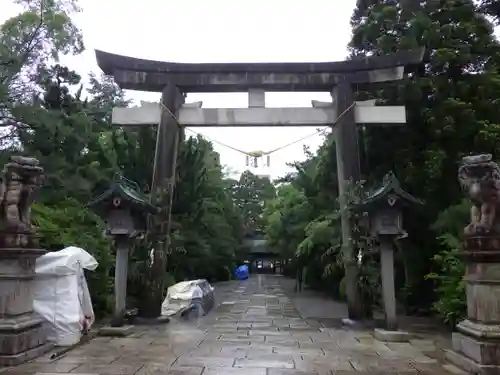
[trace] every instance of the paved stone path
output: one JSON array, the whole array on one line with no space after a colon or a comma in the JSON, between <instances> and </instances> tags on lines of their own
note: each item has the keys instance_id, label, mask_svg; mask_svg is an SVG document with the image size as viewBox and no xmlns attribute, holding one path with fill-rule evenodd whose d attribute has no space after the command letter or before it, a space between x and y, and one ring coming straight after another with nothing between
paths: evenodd
<instances>
[{"instance_id":1,"label":"paved stone path","mask_svg":"<svg viewBox=\"0 0 500 375\"><path fill-rule=\"evenodd\" d=\"M214 312L196 322L184 322L174 321L164 327L136 327L136 333L126 338L96 338L89 343L73 350L58 360L52 362L47 356L11 369L0 370L3 375L43 373L48 374L59 373L117 375L240 375L333 375L358 375L362 373L369 375L412 374L443 375L460 374L459 370L451 366L441 364L436 353L436 343L433 339L420 338L408 343L382 343L375 340L369 332L353 331L338 328L329 328L302 318L291 301L284 293L277 276L258 275L244 282L224 283L217 295L224 299Z\"/></svg>"}]
</instances>

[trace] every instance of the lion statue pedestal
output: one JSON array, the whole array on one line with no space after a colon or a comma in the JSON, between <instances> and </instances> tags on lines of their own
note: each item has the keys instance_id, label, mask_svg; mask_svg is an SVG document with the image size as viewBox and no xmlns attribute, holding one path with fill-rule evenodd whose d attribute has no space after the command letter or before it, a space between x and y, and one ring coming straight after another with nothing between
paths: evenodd
<instances>
[{"instance_id":1,"label":"lion statue pedestal","mask_svg":"<svg viewBox=\"0 0 500 375\"><path fill-rule=\"evenodd\" d=\"M453 333L453 350L447 351L446 357L449 361L472 374L500 375L500 215L496 215L500 204L500 168L493 160L490 154L465 157L458 173L462 189L472 203L470 223L464 229L464 245L463 258L466 263L466 274L464 278L466 282L467 306L467 319L459 323L456 328L459 332Z\"/></svg>"},{"instance_id":2,"label":"lion statue pedestal","mask_svg":"<svg viewBox=\"0 0 500 375\"><path fill-rule=\"evenodd\" d=\"M44 250L38 248L35 234L31 224L30 213L35 194L43 181L43 170L36 159L20 157L12 157L10 162L5 165L0 185L0 366L10 366L19 364L37 357L47 351L50 347L46 339L46 330L43 319L33 312L33 284L35 280L35 264L38 257L44 254Z\"/></svg>"}]
</instances>

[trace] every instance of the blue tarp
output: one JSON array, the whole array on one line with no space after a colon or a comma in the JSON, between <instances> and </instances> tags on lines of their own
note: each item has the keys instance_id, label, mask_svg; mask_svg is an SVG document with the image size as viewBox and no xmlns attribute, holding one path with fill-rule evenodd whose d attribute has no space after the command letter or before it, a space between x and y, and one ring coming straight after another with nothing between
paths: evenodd
<instances>
[{"instance_id":1,"label":"blue tarp","mask_svg":"<svg viewBox=\"0 0 500 375\"><path fill-rule=\"evenodd\" d=\"M244 265L237 267L235 271L235 275L238 280L244 280L248 279L249 275L249 269L247 265Z\"/></svg>"}]
</instances>

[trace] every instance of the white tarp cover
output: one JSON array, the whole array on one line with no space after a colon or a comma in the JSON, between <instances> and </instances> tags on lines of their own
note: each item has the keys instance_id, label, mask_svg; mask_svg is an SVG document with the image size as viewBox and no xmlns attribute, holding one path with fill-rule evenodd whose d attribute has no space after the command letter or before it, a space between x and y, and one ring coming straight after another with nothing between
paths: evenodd
<instances>
[{"instance_id":1,"label":"white tarp cover","mask_svg":"<svg viewBox=\"0 0 500 375\"><path fill-rule=\"evenodd\" d=\"M162 310L161 315L166 316L171 316L190 306L192 299L197 298L203 298L203 291L199 285L207 280L200 279L198 280L193 280L180 282L171 286L167 290L167 294L165 299L162 304ZM212 292L214 288L210 286Z\"/></svg>"},{"instance_id":2,"label":"white tarp cover","mask_svg":"<svg viewBox=\"0 0 500 375\"><path fill-rule=\"evenodd\" d=\"M71 246L56 252L49 252L38 258L36 262L36 269L37 279L35 284L34 303L34 310L44 318L49 323L50 329L48 335L48 340L59 346L70 346L79 343L83 329L89 329L95 318L90 295L84 273L84 269L95 271L98 265L97 261L86 251L78 247Z\"/></svg>"}]
</instances>

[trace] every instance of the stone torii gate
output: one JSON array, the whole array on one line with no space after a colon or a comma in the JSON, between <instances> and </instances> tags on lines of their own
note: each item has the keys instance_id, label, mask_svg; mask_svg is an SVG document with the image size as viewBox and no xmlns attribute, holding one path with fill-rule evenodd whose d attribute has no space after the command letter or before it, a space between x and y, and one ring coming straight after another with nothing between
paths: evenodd
<instances>
[{"instance_id":1,"label":"stone torii gate","mask_svg":"<svg viewBox=\"0 0 500 375\"><path fill-rule=\"evenodd\" d=\"M134 108L114 108L113 113L113 124L120 126L145 126L158 125L158 136L152 188L152 199L157 200L161 192L168 192L169 213L174 185L175 167L178 145L183 136L181 125L189 127L260 126L309 126L313 127L335 125L337 168L342 216L342 247L346 271L346 291L349 308L349 317L354 320L362 318L362 308L357 288L357 267L351 238L351 226L346 210L345 193L350 181L360 180L360 168L357 124L402 124L406 122L405 108L401 106L376 106L374 101L354 102L353 85L378 83L399 80L404 77L405 66L421 63L423 56L423 48L379 56L335 62L309 63L208 63L194 64L153 61L96 51L97 63L104 73L113 76L120 88L162 93L161 105L154 106L150 104ZM265 108L265 91L272 92L330 92L333 99L332 103L313 102L312 108ZM208 93L213 92L249 92L248 108L233 109L226 108L204 109L201 102L184 105L185 94L190 93ZM162 233L168 234L170 229L170 214L155 227ZM157 277L162 278L164 270L164 262L160 262ZM166 251L161 251L160 257L164 259Z\"/></svg>"}]
</instances>

